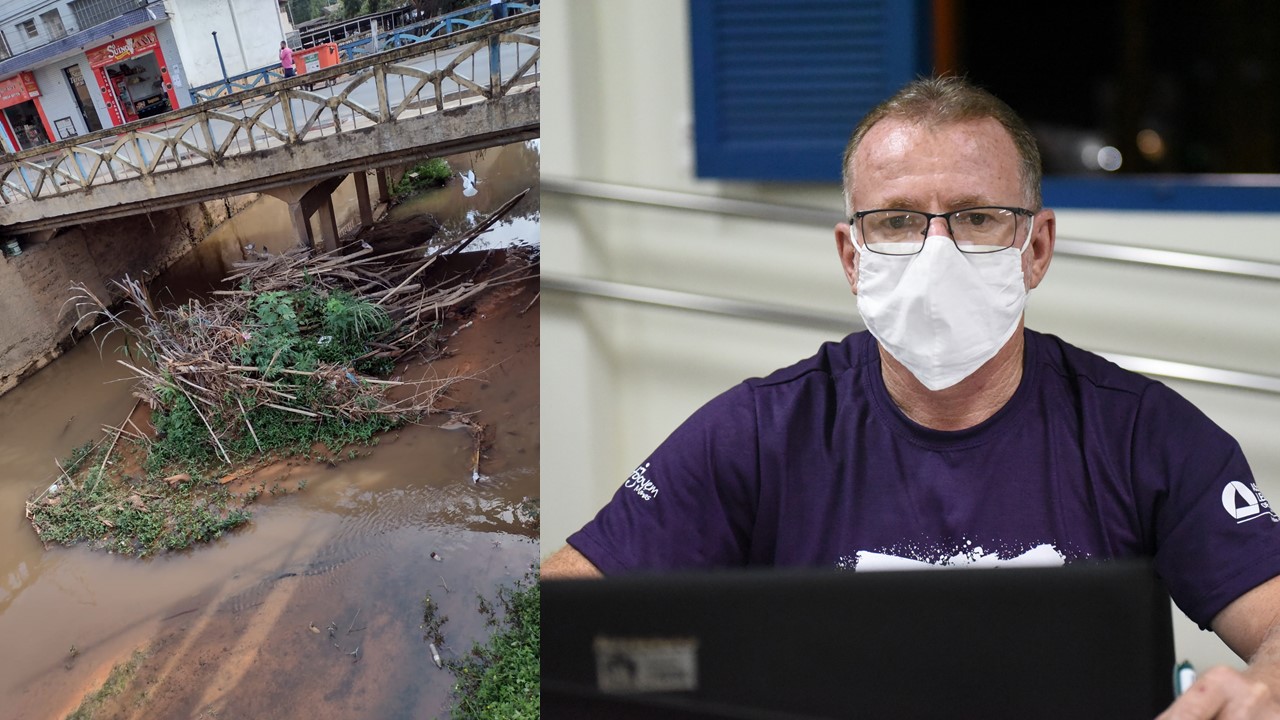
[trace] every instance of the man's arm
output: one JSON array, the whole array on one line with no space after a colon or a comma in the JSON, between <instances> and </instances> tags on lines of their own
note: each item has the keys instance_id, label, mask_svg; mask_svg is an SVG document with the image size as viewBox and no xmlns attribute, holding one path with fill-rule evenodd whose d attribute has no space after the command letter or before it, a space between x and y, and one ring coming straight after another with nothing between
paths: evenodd
<instances>
[{"instance_id":1,"label":"man's arm","mask_svg":"<svg viewBox=\"0 0 1280 720\"><path fill-rule=\"evenodd\" d=\"M1216 718L1280 718L1280 630L1280 576L1259 585L1235 600L1215 617L1210 625L1230 648L1241 657L1249 659L1249 666L1243 673L1227 667L1216 667L1203 674L1184 695L1174 702L1157 720L1194 720Z\"/></svg>"},{"instance_id":2,"label":"man's arm","mask_svg":"<svg viewBox=\"0 0 1280 720\"><path fill-rule=\"evenodd\" d=\"M599 578L604 575L595 565L572 546L566 545L547 558L543 563L540 571L542 579L552 579Z\"/></svg>"}]
</instances>

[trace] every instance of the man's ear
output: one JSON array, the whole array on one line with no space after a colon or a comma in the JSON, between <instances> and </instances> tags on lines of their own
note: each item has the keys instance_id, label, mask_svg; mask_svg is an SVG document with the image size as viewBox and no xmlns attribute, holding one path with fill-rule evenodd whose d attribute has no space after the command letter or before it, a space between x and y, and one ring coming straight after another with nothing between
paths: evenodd
<instances>
[{"instance_id":1,"label":"man's ear","mask_svg":"<svg viewBox=\"0 0 1280 720\"><path fill-rule=\"evenodd\" d=\"M836 225L834 229L837 249L844 273L853 293L857 295L857 274L859 255L854 248L854 240L852 236L852 227L847 223L841 222Z\"/></svg>"},{"instance_id":2,"label":"man's ear","mask_svg":"<svg viewBox=\"0 0 1280 720\"><path fill-rule=\"evenodd\" d=\"M1056 218L1053 210L1046 209L1037 213L1032 237L1024 248L1023 256L1030 265L1024 268L1028 289L1037 287L1046 274L1052 259L1056 238Z\"/></svg>"}]
</instances>

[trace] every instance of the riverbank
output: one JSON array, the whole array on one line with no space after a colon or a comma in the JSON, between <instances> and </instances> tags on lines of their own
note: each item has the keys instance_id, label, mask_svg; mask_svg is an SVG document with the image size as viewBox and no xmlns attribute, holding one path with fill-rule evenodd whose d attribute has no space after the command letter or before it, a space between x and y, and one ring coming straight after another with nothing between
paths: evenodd
<instances>
[{"instance_id":1,"label":"riverbank","mask_svg":"<svg viewBox=\"0 0 1280 720\"><path fill-rule=\"evenodd\" d=\"M266 466L243 479L243 488L266 482L289 490L259 499L260 512L244 535L277 535L298 505L332 504L359 511L336 523L312 522L305 532L330 536L327 543L300 536L271 562L262 557L223 585L173 606L145 644L104 655L89 643L78 645L76 664L98 659L85 687L57 716L62 717L103 684L116 664L133 662L129 680L97 704L97 717L267 717L281 714L319 718L446 716L451 703L452 673L436 667L421 629L422 599L429 594L448 621L442 626L444 660L461 660L488 631L475 599L523 576L537 560L537 527L527 508L536 501L537 418L537 279L494 288L449 327L451 355L435 363L408 366L406 377L457 372L478 373L478 381L459 385L451 403L491 428L493 440L482 456L482 482L472 482L470 436L430 423L407 426L385 436L376 449L377 465L398 467L406 475L395 479L372 467L373 455L335 466L290 460ZM235 545L247 540L234 533L216 544ZM376 596L357 599L360 588L378 588ZM429 481L432 475L450 478L438 485ZM340 489L342 476L356 485ZM423 451L444 445L445 453Z\"/></svg>"},{"instance_id":2,"label":"riverbank","mask_svg":"<svg viewBox=\"0 0 1280 720\"><path fill-rule=\"evenodd\" d=\"M126 278L116 283L126 298L125 310L114 310L84 285L76 288L75 304L100 321L97 334L121 333L127 338L128 358L117 361L133 374L138 403L125 421L58 464L58 478L26 504L26 515L44 543L81 544L142 557L212 539L248 520L247 505L269 489L265 484L234 495L226 487L279 457L299 457L334 464L388 430L443 411L443 401L452 386L472 378L458 373L405 380L397 361L432 362L445 350L441 329L491 285L507 285L537 274L530 254L514 250L468 263L460 253L502 217L526 194L520 192L464 233L440 239L427 238L403 248L363 240L347 249L319 254L299 250L240 263L211 298L171 307L155 303L145 285ZM452 419L472 431L479 455L485 428L455 412ZM152 413L137 423L132 416L143 403Z\"/></svg>"}]
</instances>

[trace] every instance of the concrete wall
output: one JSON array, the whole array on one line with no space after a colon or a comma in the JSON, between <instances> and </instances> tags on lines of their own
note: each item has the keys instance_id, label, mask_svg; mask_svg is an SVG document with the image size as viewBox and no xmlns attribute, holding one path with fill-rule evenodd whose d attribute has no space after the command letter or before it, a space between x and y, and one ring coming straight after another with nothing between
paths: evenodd
<instances>
[{"instance_id":1,"label":"concrete wall","mask_svg":"<svg viewBox=\"0 0 1280 720\"><path fill-rule=\"evenodd\" d=\"M174 93L178 103L177 108L187 107L193 103L190 94L187 90L187 80L186 59L178 42L172 22L156 24L157 38L174 86Z\"/></svg>"},{"instance_id":2,"label":"concrete wall","mask_svg":"<svg viewBox=\"0 0 1280 720\"><path fill-rule=\"evenodd\" d=\"M249 195L135 217L73 227L48 240L24 245L22 255L0 259L0 362L0 394L60 354L77 324L76 308L67 303L72 283L84 283L100 298L114 297L107 283L128 274L135 278L157 274L182 256L221 222L257 198Z\"/></svg>"},{"instance_id":3,"label":"concrete wall","mask_svg":"<svg viewBox=\"0 0 1280 720\"><path fill-rule=\"evenodd\" d=\"M53 2L34 0L27 2L5 2L0 10L0 25L3 29L11 52L15 55L41 46L55 40L39 15L57 9L66 33L73 33L79 29L77 21L66 0L60 0ZM34 20L37 33L37 37L32 38L15 26L26 20Z\"/></svg>"},{"instance_id":4,"label":"concrete wall","mask_svg":"<svg viewBox=\"0 0 1280 720\"><path fill-rule=\"evenodd\" d=\"M57 120L70 117L74 126L76 135L83 135L89 131L76 104L73 91L61 69L76 64L78 60L85 58L82 54L77 58L67 58L61 61L35 69L33 74L41 91L41 103L52 133L51 140L56 141L63 139L58 134ZM93 82L86 62L80 63L87 82ZM90 92L95 96L101 93Z\"/></svg>"},{"instance_id":5,"label":"concrete wall","mask_svg":"<svg viewBox=\"0 0 1280 720\"><path fill-rule=\"evenodd\" d=\"M228 76L278 63L279 44L284 36L276 3L259 0L169 0L172 18L171 22L176 44L181 51L188 87L195 87L223 79L211 32L216 31Z\"/></svg>"},{"instance_id":6,"label":"concrete wall","mask_svg":"<svg viewBox=\"0 0 1280 720\"><path fill-rule=\"evenodd\" d=\"M541 315L543 412L542 548L548 554L604 504L631 470L696 407L745 377L764 374L812 354L830 332L613 302L559 292L545 292ZM543 174L830 209L834 216L844 207L838 186L715 182L693 177L687 2L677 0L608 4L567 0L543 8ZM574 199L543 192L543 274L594 278L857 316L855 302L841 274L831 229ZM1060 256L1029 301L1028 326L1054 333L1084 348L1280 375L1279 282L1224 279L1169 269L1141 269ZM1059 213L1059 236L1280 262L1280 214L1197 214L1064 210ZM1168 381L1240 440L1264 491L1280 498L1280 396ZM1205 664L1237 660L1215 637L1179 621L1179 652Z\"/></svg>"}]
</instances>

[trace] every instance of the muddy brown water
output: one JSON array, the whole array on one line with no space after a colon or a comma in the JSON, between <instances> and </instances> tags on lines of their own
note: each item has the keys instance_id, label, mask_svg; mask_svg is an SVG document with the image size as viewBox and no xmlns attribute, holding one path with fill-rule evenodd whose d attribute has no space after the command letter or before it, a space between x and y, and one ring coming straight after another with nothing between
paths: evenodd
<instances>
[{"instance_id":1,"label":"muddy brown water","mask_svg":"<svg viewBox=\"0 0 1280 720\"><path fill-rule=\"evenodd\" d=\"M538 494L538 313L536 280L495 288L476 302L469 324L448 342L455 355L419 372L463 372L478 377L455 392L455 405L488 426L492 444L481 460L481 482L472 482L472 439L465 431L441 429L445 415L388 434L366 455L331 466L302 462L276 467L267 484L304 490L260 497L249 525L193 550L140 560L80 548L42 547L23 515L24 499L54 478L54 461L123 419L134 403L113 347L83 342L0 399L0 648L0 717L27 719L62 718L103 682L110 668L141 648L147 653L130 688L106 707L105 718L200 717L447 718L454 677L434 665L420 627L426 595L446 618L444 659L463 656L490 633L476 599L524 575L537 559L537 530L519 518L518 506ZM393 209L377 231L393 238L397 222L411 228L428 211L446 229L499 204L524 187L537 186L537 144L521 144L450 160L474 165L480 192L467 196L458 178L442 189ZM245 244L272 231L272 209L255 206L220 229L171 273L181 295L220 273ZM493 245L538 243L536 201L490 232Z\"/></svg>"}]
</instances>

